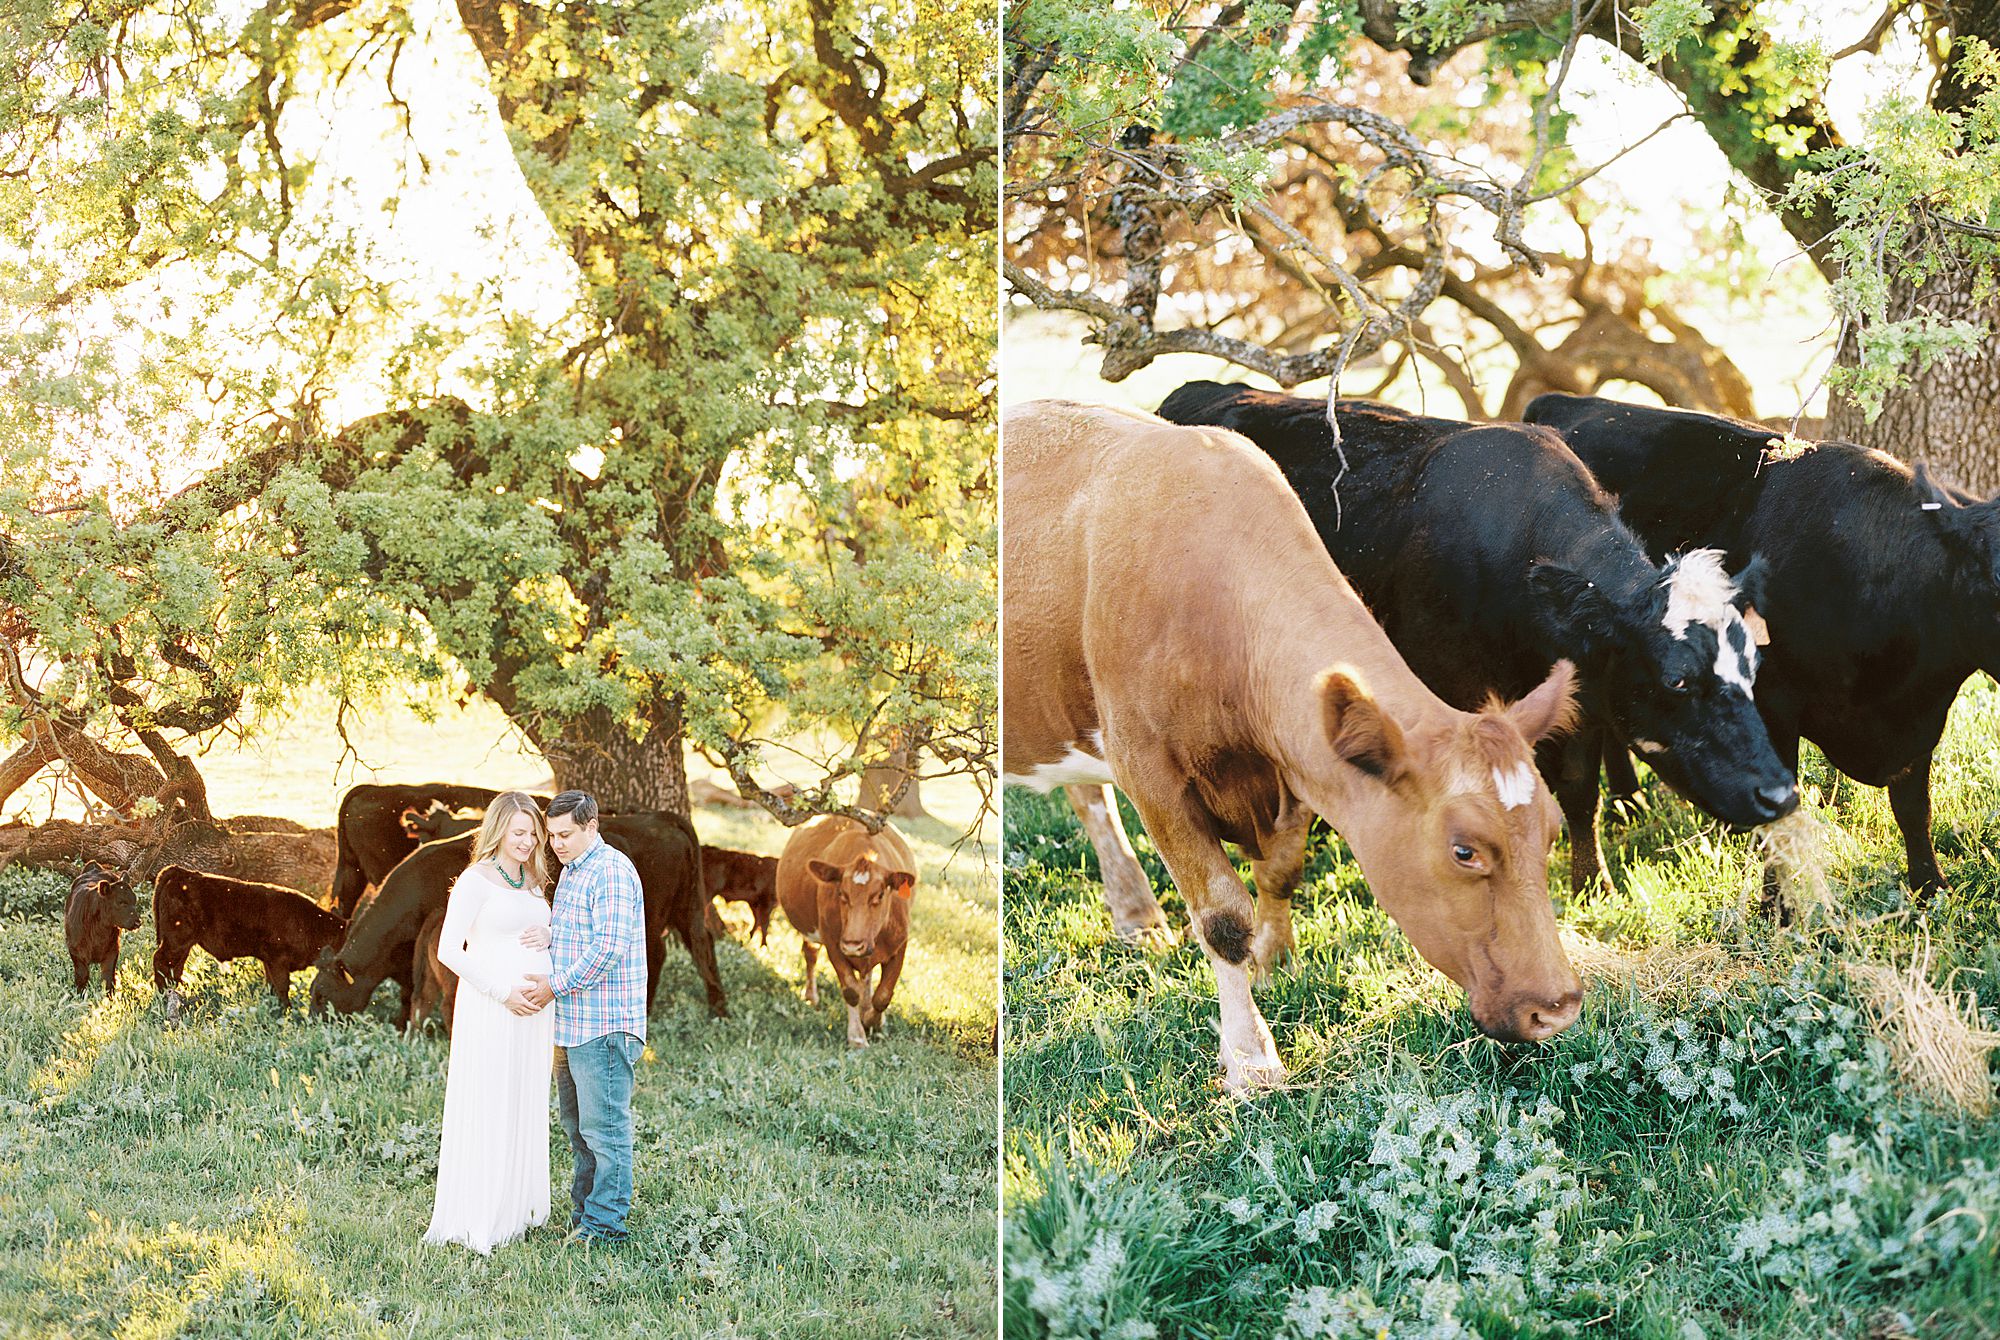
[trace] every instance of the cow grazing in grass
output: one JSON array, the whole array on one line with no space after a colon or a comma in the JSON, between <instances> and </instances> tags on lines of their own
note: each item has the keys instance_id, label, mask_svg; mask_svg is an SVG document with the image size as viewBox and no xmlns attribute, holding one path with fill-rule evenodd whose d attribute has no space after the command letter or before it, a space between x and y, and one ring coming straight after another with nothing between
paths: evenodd
<instances>
[{"instance_id":1,"label":"cow grazing in grass","mask_svg":"<svg viewBox=\"0 0 2000 1340\"><path fill-rule=\"evenodd\" d=\"M817 1004L817 953L823 947L849 1009L848 1042L855 1047L867 1046L869 1033L880 1026L903 967L918 866L905 840L891 826L871 835L860 822L841 816L820 816L793 831L777 863L776 892L788 918L803 938L806 1001ZM881 970L872 988L869 979Z\"/></svg>"},{"instance_id":2,"label":"cow grazing in grass","mask_svg":"<svg viewBox=\"0 0 2000 1340\"><path fill-rule=\"evenodd\" d=\"M1733 580L1710 549L1655 562L1616 514L1616 505L1554 431L1515 424L1470 424L1353 400L1338 403L1345 473L1325 417L1325 401L1197 380L1177 389L1160 408L1165 419L1233 428L1269 454L1301 498L1326 549L1417 675L1448 704L1471 711L1493 695L1512 698L1530 690L1559 658L1577 665L1578 727L1537 749L1540 766L1569 823L1572 890L1586 892L1601 879L1598 766L1607 738L1637 749L1664 781L1716 818L1742 828L1774 821L1798 806L1794 773L1775 753L1754 701L1762 562L1747 556Z\"/></svg>"},{"instance_id":3,"label":"cow grazing in grass","mask_svg":"<svg viewBox=\"0 0 2000 1340\"><path fill-rule=\"evenodd\" d=\"M1521 701L1464 713L1444 703L1413 674L1328 556L1299 501L1269 458L1231 431L1175 426L1143 412L1040 401L1006 415L1002 760L1006 779L1045 791L1059 785L1114 783L1129 796L1182 896L1218 984L1225 1084L1233 1090L1281 1079L1285 1069L1250 992L1250 972L1278 961L1292 946L1289 896L1301 877L1310 815L1320 813L1348 840L1376 896L1426 958L1466 989L1474 1020L1496 1039L1545 1040L1574 1022L1582 989L1559 944L1547 890L1547 860L1560 817L1532 762L1532 745L1567 724L1573 667L1562 661ZM1255 907L1222 847L1228 840L1251 856L1258 892Z\"/></svg>"},{"instance_id":4,"label":"cow grazing in grass","mask_svg":"<svg viewBox=\"0 0 2000 1340\"><path fill-rule=\"evenodd\" d=\"M469 865L472 833L421 845L384 877L379 888L359 905L342 942L315 979L311 998L314 1014L330 1006L343 1014L364 1010L382 982L395 979L404 989L398 1024L408 1024L419 979L413 968L417 939L428 916L445 906L452 881ZM642 881L648 951L648 1003L650 1008L664 958L666 933L671 929L687 949L704 984L712 1015L728 1015L710 930L705 922L699 844L690 823L680 815L661 812L602 817L599 828L604 839L632 859Z\"/></svg>"},{"instance_id":5,"label":"cow grazing in grass","mask_svg":"<svg viewBox=\"0 0 2000 1340\"><path fill-rule=\"evenodd\" d=\"M702 844L703 889L711 903L717 897L745 903L753 914L755 931L761 944L768 944L768 927L777 901L776 884L779 858Z\"/></svg>"},{"instance_id":6,"label":"cow grazing in grass","mask_svg":"<svg viewBox=\"0 0 2000 1340\"><path fill-rule=\"evenodd\" d=\"M383 785L358 784L343 795L338 812L336 860L331 885L332 903L343 917L351 917L366 888L379 885L391 870L418 847L420 841L403 827L402 816L405 809L427 814L436 803L454 809L483 809L499 792L488 788L440 783Z\"/></svg>"},{"instance_id":7,"label":"cow grazing in grass","mask_svg":"<svg viewBox=\"0 0 2000 1340\"><path fill-rule=\"evenodd\" d=\"M158 872L154 884L154 921L158 944L153 961L154 986L166 993L169 1018L179 1014L179 983L189 954L198 946L221 962L247 956L260 960L279 1006L288 1004L290 974L315 963L339 941L346 926L342 919L297 891L282 886L234 879L170 865Z\"/></svg>"},{"instance_id":8,"label":"cow grazing in grass","mask_svg":"<svg viewBox=\"0 0 2000 1340\"><path fill-rule=\"evenodd\" d=\"M65 942L74 968L75 987L79 994L87 993L90 965L99 965L101 981L107 996L115 993L116 973L123 931L134 930L141 924L139 902L129 879L122 872L90 861L73 880L64 915Z\"/></svg>"},{"instance_id":9,"label":"cow grazing in grass","mask_svg":"<svg viewBox=\"0 0 2000 1340\"><path fill-rule=\"evenodd\" d=\"M1931 760L1960 685L1974 671L2000 672L2000 500L1981 501L1879 451L1839 442L1773 449L1777 430L1705 414L1625 404L1597 397L1548 394L1530 403L1526 417L1556 429L1619 502L1620 515L1654 553L1711 545L1737 560L1754 551L1768 562L1762 610L1771 637L1758 678L1757 704L1781 759L1795 769L1801 737L1818 745L1835 768L1866 785L1884 786L1904 841L1909 882L1921 894L1945 888L1931 834Z\"/></svg>"}]
</instances>

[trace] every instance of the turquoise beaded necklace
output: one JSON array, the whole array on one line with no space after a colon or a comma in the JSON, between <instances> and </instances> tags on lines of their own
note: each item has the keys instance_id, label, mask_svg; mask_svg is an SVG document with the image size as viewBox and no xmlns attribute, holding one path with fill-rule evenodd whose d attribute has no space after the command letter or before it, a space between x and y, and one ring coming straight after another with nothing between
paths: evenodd
<instances>
[{"instance_id":1,"label":"turquoise beaded necklace","mask_svg":"<svg viewBox=\"0 0 2000 1340\"><path fill-rule=\"evenodd\" d=\"M524 865L521 878L517 879L510 875L502 864L495 858L492 862L497 870L511 887L518 889L524 887L525 881L525 867Z\"/></svg>"}]
</instances>

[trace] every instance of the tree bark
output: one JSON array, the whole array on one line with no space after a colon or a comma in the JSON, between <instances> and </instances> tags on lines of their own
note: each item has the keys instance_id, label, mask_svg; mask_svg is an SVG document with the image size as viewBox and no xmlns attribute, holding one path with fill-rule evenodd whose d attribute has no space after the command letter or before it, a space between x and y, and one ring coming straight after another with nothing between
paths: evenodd
<instances>
[{"instance_id":1,"label":"tree bark","mask_svg":"<svg viewBox=\"0 0 2000 1340\"><path fill-rule=\"evenodd\" d=\"M885 741L893 743L885 762L868 766L863 772L856 804L860 807L905 818L930 818L921 801L919 791L920 784L914 773L917 761L912 750L901 739L902 731L884 730ZM895 795L907 778L909 782L892 808L884 809L890 797Z\"/></svg>"},{"instance_id":2,"label":"tree bark","mask_svg":"<svg viewBox=\"0 0 2000 1340\"><path fill-rule=\"evenodd\" d=\"M1913 371L1907 384L1886 396L1883 410L1872 423L1866 422L1859 407L1846 397L1834 397L1829 407L1826 436L1881 450L1906 461L1923 461L1941 477L1985 497L2000 491L2000 442L1992 428L2000 419L2000 339L1990 335L1975 354L1941 360L1927 369ZM1919 287L1891 277L1889 320L1901 320L1922 309L1980 323L1990 330L2000 329L2000 303L1973 301L1970 277L1947 270ZM1842 364L1852 365L1859 352L1851 335L1838 354Z\"/></svg>"},{"instance_id":3,"label":"tree bark","mask_svg":"<svg viewBox=\"0 0 2000 1340\"><path fill-rule=\"evenodd\" d=\"M606 812L621 813L667 810L687 817L690 811L679 707L670 705L661 708L647 733L636 741L624 721L601 708L558 723L534 723L528 734L550 764L558 790L579 790L591 794Z\"/></svg>"}]
</instances>

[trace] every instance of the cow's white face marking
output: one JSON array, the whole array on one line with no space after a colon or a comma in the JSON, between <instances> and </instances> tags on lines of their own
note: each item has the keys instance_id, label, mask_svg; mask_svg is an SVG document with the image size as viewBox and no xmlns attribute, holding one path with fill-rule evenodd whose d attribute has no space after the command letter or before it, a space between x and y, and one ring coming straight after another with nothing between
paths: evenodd
<instances>
[{"instance_id":1,"label":"cow's white face marking","mask_svg":"<svg viewBox=\"0 0 2000 1340\"><path fill-rule=\"evenodd\" d=\"M1700 548L1681 555L1670 563L1665 580L1668 596L1662 625L1678 640L1686 640L1689 625L1699 623L1711 629L1719 646L1713 671L1718 679L1748 696L1752 694L1757 660L1754 640L1733 602L1738 591L1723 568L1721 551Z\"/></svg>"},{"instance_id":2,"label":"cow's white face marking","mask_svg":"<svg viewBox=\"0 0 2000 1340\"><path fill-rule=\"evenodd\" d=\"M1037 765L1026 773L1003 773L1003 784L1024 786L1041 793L1047 793L1059 787L1071 785L1100 785L1115 782L1108 765L1101 756L1102 741L1100 732L1091 732L1087 740L1098 752L1090 752L1081 747L1084 742L1073 743L1062 758L1050 763Z\"/></svg>"},{"instance_id":3,"label":"cow's white face marking","mask_svg":"<svg viewBox=\"0 0 2000 1340\"><path fill-rule=\"evenodd\" d=\"M1529 803L1534 794L1534 775L1528 763L1518 763L1510 770L1504 770L1498 767L1492 768L1492 778L1495 790L1503 808L1510 810Z\"/></svg>"},{"instance_id":4,"label":"cow's white face marking","mask_svg":"<svg viewBox=\"0 0 2000 1340\"><path fill-rule=\"evenodd\" d=\"M856 871L850 877L853 884L857 886L865 885L868 881L868 874L864 871Z\"/></svg>"}]
</instances>

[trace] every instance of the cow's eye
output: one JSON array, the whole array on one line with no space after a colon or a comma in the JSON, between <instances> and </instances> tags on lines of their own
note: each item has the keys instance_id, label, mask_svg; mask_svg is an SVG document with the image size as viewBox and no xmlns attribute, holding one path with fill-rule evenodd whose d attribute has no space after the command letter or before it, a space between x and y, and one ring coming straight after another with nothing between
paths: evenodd
<instances>
[{"instance_id":1,"label":"cow's eye","mask_svg":"<svg viewBox=\"0 0 2000 1340\"><path fill-rule=\"evenodd\" d=\"M1466 843L1458 842L1451 845L1451 853L1453 860L1462 867L1477 870L1484 868L1484 863L1475 849Z\"/></svg>"},{"instance_id":2,"label":"cow's eye","mask_svg":"<svg viewBox=\"0 0 2000 1340\"><path fill-rule=\"evenodd\" d=\"M1678 695L1685 695L1689 690L1689 685L1686 677L1676 677L1666 682L1665 687L1671 693Z\"/></svg>"}]
</instances>

